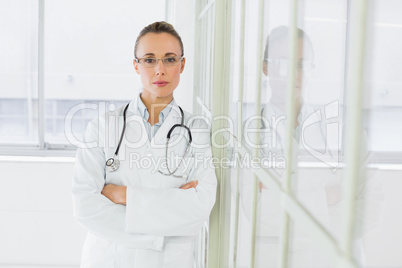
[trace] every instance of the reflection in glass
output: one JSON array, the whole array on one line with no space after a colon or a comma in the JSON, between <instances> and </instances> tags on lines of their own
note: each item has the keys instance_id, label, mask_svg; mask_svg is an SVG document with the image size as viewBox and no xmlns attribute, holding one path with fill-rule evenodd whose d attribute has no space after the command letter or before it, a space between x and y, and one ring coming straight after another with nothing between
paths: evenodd
<instances>
[{"instance_id":1,"label":"reflection in glass","mask_svg":"<svg viewBox=\"0 0 402 268\"><path fill-rule=\"evenodd\" d=\"M268 99L262 109L260 118L262 126L260 140L253 140L253 129L252 119L245 121L245 146L251 150L260 145L260 158L262 167L271 171L281 184L284 180L288 161L285 157L285 149L290 145L285 143L287 114L290 109L294 111L293 134L293 145L291 185L293 194L312 216L337 239L341 233L342 209L344 199L343 195L344 181L342 177L343 168L342 159L338 156L342 150L342 144L339 135L343 130L343 122L340 101L336 99L324 104L312 104L305 94L306 86L309 82L308 72L315 68L313 44L309 36L301 29L297 29L297 50L294 107L289 109L287 99L288 60L289 28L284 25L273 29L267 38L263 62L263 72L267 79ZM279 243L281 236L282 205L279 191L259 181L257 225L256 253L255 257L259 267L277 267L279 258L274 252L279 252ZM353 250L356 261L363 265L365 260L361 238L379 223L383 198L381 188L372 176L366 176L365 172L366 163L362 160L361 174L365 175L360 177L356 194L356 228ZM288 254L290 267L332 267L334 261L321 249L321 245L313 238L313 234L296 220L290 229ZM250 170L244 169L242 174L240 191L242 208L245 217L251 222L253 175ZM366 140L360 145L367 160ZM323 168L310 168L305 163L313 163ZM371 211L366 210L368 201Z\"/></svg>"}]
</instances>

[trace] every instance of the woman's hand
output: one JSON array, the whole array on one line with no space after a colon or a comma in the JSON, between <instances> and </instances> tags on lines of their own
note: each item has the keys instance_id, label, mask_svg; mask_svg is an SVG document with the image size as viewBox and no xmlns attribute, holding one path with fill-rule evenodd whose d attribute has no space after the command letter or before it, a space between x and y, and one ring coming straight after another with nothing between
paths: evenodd
<instances>
[{"instance_id":1,"label":"woman's hand","mask_svg":"<svg viewBox=\"0 0 402 268\"><path fill-rule=\"evenodd\" d=\"M120 186L112 184L109 184L105 185L101 193L101 194L105 196L113 202L113 203L118 204L126 205L126 191L127 187L125 186Z\"/></svg>"},{"instance_id":2,"label":"woman's hand","mask_svg":"<svg viewBox=\"0 0 402 268\"><path fill-rule=\"evenodd\" d=\"M197 184L198 186L198 182L197 180L195 181L191 181L180 187L180 189L185 189L196 188Z\"/></svg>"}]
</instances>

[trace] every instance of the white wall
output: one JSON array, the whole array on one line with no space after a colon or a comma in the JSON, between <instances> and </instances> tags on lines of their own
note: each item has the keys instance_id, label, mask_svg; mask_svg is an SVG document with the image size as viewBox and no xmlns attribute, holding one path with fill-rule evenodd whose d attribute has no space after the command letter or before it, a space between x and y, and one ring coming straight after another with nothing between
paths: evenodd
<instances>
[{"instance_id":1,"label":"white wall","mask_svg":"<svg viewBox=\"0 0 402 268\"><path fill-rule=\"evenodd\" d=\"M42 268L46 265L71 265L78 268L81 253L81 249L86 232L73 218L72 208L71 185L73 174L73 161L60 163L35 161L31 162L7 161L0 161L0 168L4 171L1 177L0 200L0 267L13 264L24 264L37 265Z\"/></svg>"},{"instance_id":2,"label":"white wall","mask_svg":"<svg viewBox=\"0 0 402 268\"><path fill-rule=\"evenodd\" d=\"M193 11L195 10L195 1L185 1L167 0L166 6L169 7L167 13L167 21L173 25L179 34L181 36L184 48L184 56L186 59L186 63L184 71L181 76L181 80L179 85L175 91L174 96L178 104L185 110L189 112L193 112L193 99L194 85L193 81L194 71L194 62L195 58L194 51L194 40L195 20Z\"/></svg>"}]
</instances>

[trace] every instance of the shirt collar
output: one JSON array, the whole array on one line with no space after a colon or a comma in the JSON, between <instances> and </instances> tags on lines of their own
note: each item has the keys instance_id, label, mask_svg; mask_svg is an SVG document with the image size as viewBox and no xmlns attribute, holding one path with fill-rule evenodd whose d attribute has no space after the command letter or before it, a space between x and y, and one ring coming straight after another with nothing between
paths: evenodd
<instances>
[{"instance_id":1,"label":"shirt collar","mask_svg":"<svg viewBox=\"0 0 402 268\"><path fill-rule=\"evenodd\" d=\"M137 98L137 100L138 110L142 118L146 121L148 121L149 117L149 114L147 109L145 105L141 99L140 95L142 94L140 93ZM172 106L176 105L174 98L173 98L171 102L162 110L159 116L159 123L163 123L163 122L167 117L169 114L171 110Z\"/></svg>"},{"instance_id":2,"label":"shirt collar","mask_svg":"<svg viewBox=\"0 0 402 268\"><path fill-rule=\"evenodd\" d=\"M137 98L138 111L140 112L141 117L145 119L146 120L148 120L149 116L147 109L145 105L141 99L140 96L141 93L140 93Z\"/></svg>"}]
</instances>

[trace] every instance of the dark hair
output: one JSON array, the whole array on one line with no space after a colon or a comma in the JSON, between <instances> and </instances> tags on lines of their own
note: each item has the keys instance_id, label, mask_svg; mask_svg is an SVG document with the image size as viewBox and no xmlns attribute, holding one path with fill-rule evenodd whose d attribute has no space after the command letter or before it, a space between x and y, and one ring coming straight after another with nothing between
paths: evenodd
<instances>
[{"instance_id":1,"label":"dark hair","mask_svg":"<svg viewBox=\"0 0 402 268\"><path fill-rule=\"evenodd\" d=\"M266 46L264 52L264 60L268 58L269 49L269 45L271 45L276 41L284 39L289 38L289 27L284 25L275 28L271 31L266 41ZM313 51L313 49L312 43L309 37L302 29L298 28L297 29L297 37L304 40L308 43L309 43Z\"/></svg>"},{"instance_id":2,"label":"dark hair","mask_svg":"<svg viewBox=\"0 0 402 268\"><path fill-rule=\"evenodd\" d=\"M182 41L180 36L177 32L172 25L164 21L158 21L160 22L155 22L143 28L141 32L139 34L136 40L134 50L134 57L136 57L136 53L140 38L149 33L167 33L172 35L177 38L180 44L182 52L182 57L184 54L184 50Z\"/></svg>"}]
</instances>

